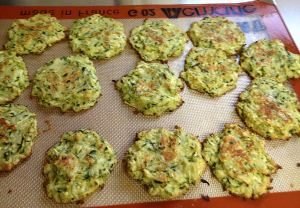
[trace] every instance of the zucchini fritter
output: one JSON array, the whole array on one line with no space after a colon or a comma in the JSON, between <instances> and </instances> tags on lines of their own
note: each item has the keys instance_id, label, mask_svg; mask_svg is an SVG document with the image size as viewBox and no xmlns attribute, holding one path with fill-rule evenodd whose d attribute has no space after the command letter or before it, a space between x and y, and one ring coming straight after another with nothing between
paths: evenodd
<instances>
[{"instance_id":1,"label":"zucchini fritter","mask_svg":"<svg viewBox=\"0 0 300 208\"><path fill-rule=\"evenodd\" d=\"M0 51L0 104L4 104L12 101L20 95L29 85L29 81L28 74L25 63L24 62L22 58L15 55L15 53L6 51Z\"/></svg>"},{"instance_id":2,"label":"zucchini fritter","mask_svg":"<svg viewBox=\"0 0 300 208\"><path fill-rule=\"evenodd\" d=\"M174 131L170 131L163 128L153 129L140 132L137 135L137 141L130 147L126 156L127 167L129 175L140 182L147 187L148 192L153 196L159 196L163 198L173 198L185 194L191 186L198 183L206 167L206 165L201 155L201 145L197 137L187 133L182 129L176 126Z\"/></svg>"},{"instance_id":3,"label":"zucchini fritter","mask_svg":"<svg viewBox=\"0 0 300 208\"><path fill-rule=\"evenodd\" d=\"M244 34L241 30L237 24L223 17L206 17L201 20L197 22L193 22L188 32L188 34L195 47L209 48L213 48L217 50L221 50L225 51L227 55L234 55L239 53L242 49L242 48L246 43L246 39Z\"/></svg>"},{"instance_id":4,"label":"zucchini fritter","mask_svg":"<svg viewBox=\"0 0 300 208\"><path fill-rule=\"evenodd\" d=\"M108 142L101 138L96 132L89 130L79 130L75 131L67 132L63 134L59 143L50 148L46 154L46 162L43 169L43 172L46 178L45 185L46 191L49 198L53 198L57 202L62 203L79 202L96 191L98 189L103 187L117 161L116 154Z\"/></svg>"},{"instance_id":5,"label":"zucchini fritter","mask_svg":"<svg viewBox=\"0 0 300 208\"><path fill-rule=\"evenodd\" d=\"M64 112L72 110L76 112L87 109L95 105L99 96L101 95L101 88L96 74L96 70L94 67L92 62L85 56L75 55L77 56L72 56L57 58L47 63L38 70L35 76L32 91L32 95L38 97L39 103L47 107L58 107Z\"/></svg>"},{"instance_id":6,"label":"zucchini fritter","mask_svg":"<svg viewBox=\"0 0 300 208\"><path fill-rule=\"evenodd\" d=\"M243 51L240 61L241 61L241 67L253 78L257 78L261 77L270 78L280 82L283 82L290 78L300 78L300 57L298 54L294 54L286 50L284 44L279 40L268 40L264 39L255 42L251 44L248 48Z\"/></svg>"},{"instance_id":7,"label":"zucchini fritter","mask_svg":"<svg viewBox=\"0 0 300 208\"><path fill-rule=\"evenodd\" d=\"M253 81L246 91L242 92L240 96L237 105L237 112L246 125L255 132L266 138L273 139L288 139L295 134L300 134L300 122L299 103L296 95L293 91L282 84L270 79L264 78L258 78Z\"/></svg>"},{"instance_id":8,"label":"zucchini fritter","mask_svg":"<svg viewBox=\"0 0 300 208\"><path fill-rule=\"evenodd\" d=\"M185 65L185 71L181 72L181 77L185 80L187 84L190 88L200 92L204 92L213 97L220 96L231 90L235 88L238 78L241 69L234 58L227 57L226 53L220 50L213 49L207 48L192 48L186 58Z\"/></svg>"},{"instance_id":9,"label":"zucchini fritter","mask_svg":"<svg viewBox=\"0 0 300 208\"><path fill-rule=\"evenodd\" d=\"M97 59L108 59L122 52L126 45L126 38L123 24L115 19L104 17L98 14L96 14L74 21L71 27L69 36L70 40L71 47L74 52L82 52L90 58Z\"/></svg>"},{"instance_id":10,"label":"zucchini fritter","mask_svg":"<svg viewBox=\"0 0 300 208\"><path fill-rule=\"evenodd\" d=\"M8 37L9 41L5 44L5 48L10 51L12 51L20 55L32 53L39 54L45 51L46 47L50 46L59 41L65 38L65 27L61 25L57 19L53 17L48 14L38 14L28 19L19 19L13 22L8 32Z\"/></svg>"},{"instance_id":11,"label":"zucchini fritter","mask_svg":"<svg viewBox=\"0 0 300 208\"><path fill-rule=\"evenodd\" d=\"M13 168L31 155L33 145L37 138L37 124L36 115L28 110L25 106L13 104L8 104L0 106L0 171L9 171L13 169Z\"/></svg>"},{"instance_id":12,"label":"zucchini fritter","mask_svg":"<svg viewBox=\"0 0 300 208\"><path fill-rule=\"evenodd\" d=\"M144 115L155 116L159 116L166 112L173 111L183 104L183 101L180 94L184 86L182 80L176 77L169 69L168 64L152 63L148 63L141 61L137 65L135 69L131 70L128 74L124 76L119 80L115 84L117 90L120 91L123 101L128 105L135 108L139 112L143 113Z\"/></svg>"},{"instance_id":13,"label":"zucchini fritter","mask_svg":"<svg viewBox=\"0 0 300 208\"><path fill-rule=\"evenodd\" d=\"M187 35L173 24L166 20L160 20L156 21L152 20L146 20L143 25L137 27L132 30L129 40L132 46L140 55L143 60L148 61L152 61L156 60L167 61L171 57L176 57L181 55L184 49L185 45L188 40Z\"/></svg>"},{"instance_id":14,"label":"zucchini fritter","mask_svg":"<svg viewBox=\"0 0 300 208\"><path fill-rule=\"evenodd\" d=\"M221 133L211 135L203 142L203 151L202 153L203 157L217 179L222 185L224 189L228 190L231 194L247 198L257 198L266 193L271 187L270 185L272 181L271 176L273 174L280 168L266 152L264 148L264 139L248 130L236 124L227 124Z\"/></svg>"}]
</instances>

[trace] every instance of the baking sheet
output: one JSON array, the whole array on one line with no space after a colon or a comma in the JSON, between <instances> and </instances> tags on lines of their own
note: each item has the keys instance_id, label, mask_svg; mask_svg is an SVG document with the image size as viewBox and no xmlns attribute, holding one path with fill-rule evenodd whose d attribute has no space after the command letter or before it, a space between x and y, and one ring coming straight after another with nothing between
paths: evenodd
<instances>
[{"instance_id":1,"label":"baking sheet","mask_svg":"<svg viewBox=\"0 0 300 208\"><path fill-rule=\"evenodd\" d=\"M42 174L42 167L46 150L59 141L60 135L67 131L86 128L95 130L110 142L118 154L119 161L103 190L98 191L88 198L82 206L110 205L158 201L162 199L155 197L150 197L143 187L127 175L122 164L122 160L126 151L133 142L136 133L146 129L161 127L172 129L176 125L183 127L186 131L199 136L200 141L208 135L222 130L225 123L236 122L241 123L235 111L234 106L240 93L246 88L250 81L249 77L245 74L240 76L237 88L224 96L217 98L211 98L193 91L186 87L182 93L185 104L176 111L158 118L145 117L141 114L135 115L130 107L124 104L114 86L112 80L118 79L134 68L136 64L140 59L134 50L127 44L125 51L120 55L109 60L103 61L93 61L101 84L103 96L99 100L95 107L87 111L79 113L62 113L57 109L46 108L37 104L37 100L30 97L31 88L29 88L14 102L28 106L30 110L37 114L39 133L39 137L34 147L32 157L20 165L10 173L0 173L0 205L4 207L71 207L77 205L60 205L47 198L42 185L44 178ZM294 138L289 141L267 141L267 150L277 163L283 167L274 177L272 192L295 191L300 190L300 168L296 165L300 157L300 142L299 138ZM29 55L23 56L29 71L31 80L37 69L47 62L55 58L72 54L67 41L62 41L49 48L42 55ZM255 14L229 17L229 18L241 25L246 35L248 44L262 38L268 38L272 36L267 31L261 16ZM225 196L229 194L223 191L220 184L212 177L208 168L203 177L210 185L200 183L194 187L184 196L177 199L201 198L201 195L207 195L211 197ZM192 46L190 41L186 46L184 53L178 58L171 59L169 63L171 70L178 74L183 69L184 59L188 51ZM202 17L169 19L185 31L187 31L191 22L200 20ZM6 32L13 20L0 20L0 44L3 45L6 41ZM143 18L137 19L118 19L125 24L127 36L133 27L142 24ZM62 24L69 27L73 20L63 19Z\"/></svg>"}]
</instances>

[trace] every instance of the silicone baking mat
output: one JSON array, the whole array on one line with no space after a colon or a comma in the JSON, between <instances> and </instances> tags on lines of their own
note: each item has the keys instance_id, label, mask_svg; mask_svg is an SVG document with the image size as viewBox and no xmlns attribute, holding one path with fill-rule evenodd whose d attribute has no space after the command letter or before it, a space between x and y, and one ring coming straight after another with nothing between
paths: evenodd
<instances>
[{"instance_id":1,"label":"silicone baking mat","mask_svg":"<svg viewBox=\"0 0 300 208\"><path fill-rule=\"evenodd\" d=\"M176 125L183 127L186 131L199 136L200 141L208 135L222 130L225 123L236 122L241 123L235 111L234 106L240 93L246 88L250 81L249 77L245 74L241 75L236 89L219 98L211 98L202 94L192 91L186 87L182 93L185 104L176 111L158 118L145 117L139 114L134 114L132 109L123 104L118 93L114 88L112 80L117 80L133 68L140 59L134 50L127 44L125 51L120 55L109 60L102 61L94 60L94 64L97 70L97 75L101 83L103 95L92 109L79 113L62 113L57 109L46 108L37 104L37 100L30 97L31 88L29 88L14 102L28 106L30 110L37 114L39 131L39 137L33 149L33 153L31 157L11 172L0 174L0 207L67 207L78 206L73 204L64 205L58 204L47 198L42 185L44 180L42 173L45 151L59 141L60 135L67 131L83 128L94 129L110 142L118 154L119 161L103 190L99 190L86 200L81 206L106 206L111 205L123 207L168 207L221 206L227 203L232 207L237 206L257 206L271 204L288 203L295 206L300 200L300 167L296 167L300 160L300 138L293 138L288 141L266 141L268 153L283 167L274 177L272 193L281 192L280 194L269 194L261 199L254 201L249 200L245 201L241 200L236 197L228 197L228 193L222 190L221 186L207 169L203 177L210 185L199 183L184 196L172 201L164 202L159 198L149 196L143 186L127 176L122 160L127 149L133 142L136 133L142 130L158 127L162 127L172 129ZM132 28L141 24L145 18L159 18L168 19L186 32L191 23L208 15L219 16L225 16L238 23L246 35L248 44L262 38L280 38L292 52L298 52L285 27L274 5L258 2L249 3L214 5L167 5L87 7L1 7L0 20L0 44L3 45L7 40L6 33L14 18L27 18L37 13L49 13L61 19L62 24L68 28L74 19L81 18L96 13L116 18L123 22L128 36ZM39 67L57 57L72 55L67 39L49 48L42 55L29 55L23 56L28 68L31 80ZM192 45L189 41L182 56L172 59L168 63L173 71L178 75L183 69L184 59ZM299 95L299 81L295 80L292 84ZM149 202L157 202L153 204Z\"/></svg>"}]
</instances>

